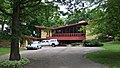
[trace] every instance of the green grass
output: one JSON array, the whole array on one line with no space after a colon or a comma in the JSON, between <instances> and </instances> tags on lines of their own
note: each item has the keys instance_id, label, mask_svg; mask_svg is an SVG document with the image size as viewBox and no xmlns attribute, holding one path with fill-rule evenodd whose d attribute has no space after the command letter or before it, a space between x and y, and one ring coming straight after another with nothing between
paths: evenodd
<instances>
[{"instance_id":1,"label":"green grass","mask_svg":"<svg viewBox=\"0 0 120 68\"><path fill-rule=\"evenodd\" d=\"M0 55L2 55L10 53L10 48L0 48ZM20 51L23 51L25 49L21 48L20 47Z\"/></svg>"},{"instance_id":2,"label":"green grass","mask_svg":"<svg viewBox=\"0 0 120 68\"><path fill-rule=\"evenodd\" d=\"M11 48L0 48L0 55L6 54L9 53L10 49Z\"/></svg>"},{"instance_id":3,"label":"green grass","mask_svg":"<svg viewBox=\"0 0 120 68\"><path fill-rule=\"evenodd\" d=\"M120 42L107 42L106 44L105 42L103 48L107 49L105 50L99 51L91 53L86 54L86 58L87 58L94 61L98 63L105 64L110 66L110 68L120 68Z\"/></svg>"}]
</instances>

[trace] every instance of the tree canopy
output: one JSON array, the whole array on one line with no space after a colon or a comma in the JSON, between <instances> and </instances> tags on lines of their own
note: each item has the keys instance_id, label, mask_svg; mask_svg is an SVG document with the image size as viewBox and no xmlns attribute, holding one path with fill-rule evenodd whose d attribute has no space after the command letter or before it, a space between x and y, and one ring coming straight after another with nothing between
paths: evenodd
<instances>
[{"instance_id":1,"label":"tree canopy","mask_svg":"<svg viewBox=\"0 0 120 68\"><path fill-rule=\"evenodd\" d=\"M49 19L51 18L52 19L56 19L57 22L56 16L57 17L59 18L59 16L57 16L57 9L58 9L57 5L54 5L54 4L50 2L51 3L47 2L48 3L43 2L40 0L0 0L0 12L1 16L0 17L4 19L0 19L3 21L3 25L5 22L2 20L4 20L8 21L9 27L10 32L8 33L10 37L11 41L11 47L10 56L10 60L20 60L19 47L19 42L22 36L28 32L31 31L30 33L33 32L34 28L29 29L30 26L37 25L43 25L43 23L47 25L50 21L53 21ZM7 16L8 18L5 17ZM49 26L51 26L50 24ZM29 24L29 27L28 26Z\"/></svg>"},{"instance_id":2,"label":"tree canopy","mask_svg":"<svg viewBox=\"0 0 120 68\"><path fill-rule=\"evenodd\" d=\"M120 1L116 0L106 0L108 1L103 1L99 2L99 4L94 10L93 8L91 15L92 13L92 17L95 17L93 18L97 20L97 21L92 23L90 22L92 24L90 24L92 28L92 32L95 34L104 35L104 36L109 35L113 36L115 38L120 38L120 26L119 28L120 24L120 17L119 19L120 15L119 16L120 11L119 8L120 10L120 4L119 3Z\"/></svg>"}]
</instances>

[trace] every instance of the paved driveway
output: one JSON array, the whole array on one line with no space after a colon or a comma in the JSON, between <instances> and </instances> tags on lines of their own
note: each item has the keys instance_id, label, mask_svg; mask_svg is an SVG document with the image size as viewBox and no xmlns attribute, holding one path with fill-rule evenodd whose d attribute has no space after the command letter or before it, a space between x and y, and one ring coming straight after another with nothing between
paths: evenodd
<instances>
[{"instance_id":1,"label":"paved driveway","mask_svg":"<svg viewBox=\"0 0 120 68\"><path fill-rule=\"evenodd\" d=\"M35 68L33 67L38 68L109 68L106 66L101 64L95 63L87 59L85 59L84 54L89 53L87 52L92 52L97 50L101 50L101 48L93 47L54 47L56 48L52 47L43 47L42 49L36 50L27 50L22 52L21 55L30 59L31 61L32 62L24 67L25 68ZM5 56L3 56L0 58L4 57L5 59Z\"/></svg>"}]
</instances>

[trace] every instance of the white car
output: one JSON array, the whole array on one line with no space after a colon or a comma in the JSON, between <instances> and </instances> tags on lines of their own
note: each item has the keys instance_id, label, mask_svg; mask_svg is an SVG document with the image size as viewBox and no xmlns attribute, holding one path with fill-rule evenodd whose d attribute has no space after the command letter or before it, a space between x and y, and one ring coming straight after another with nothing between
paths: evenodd
<instances>
[{"instance_id":1,"label":"white car","mask_svg":"<svg viewBox=\"0 0 120 68\"><path fill-rule=\"evenodd\" d=\"M60 44L59 43L57 40L58 39L51 39L49 40L42 40L40 43L41 46L49 45L55 47Z\"/></svg>"},{"instance_id":2,"label":"white car","mask_svg":"<svg viewBox=\"0 0 120 68\"><path fill-rule=\"evenodd\" d=\"M28 49L39 49L43 47L41 46L39 41L34 41L26 47L28 51Z\"/></svg>"}]
</instances>

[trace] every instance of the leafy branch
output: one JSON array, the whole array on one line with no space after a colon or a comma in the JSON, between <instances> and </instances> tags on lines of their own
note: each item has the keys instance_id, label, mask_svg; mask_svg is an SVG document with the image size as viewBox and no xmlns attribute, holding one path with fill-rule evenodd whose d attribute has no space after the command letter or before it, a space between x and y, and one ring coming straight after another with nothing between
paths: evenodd
<instances>
[{"instance_id":1,"label":"leafy branch","mask_svg":"<svg viewBox=\"0 0 120 68\"><path fill-rule=\"evenodd\" d=\"M12 16L12 14L7 12L5 9L4 10L2 6L0 6L0 11L5 14L11 16Z\"/></svg>"}]
</instances>

